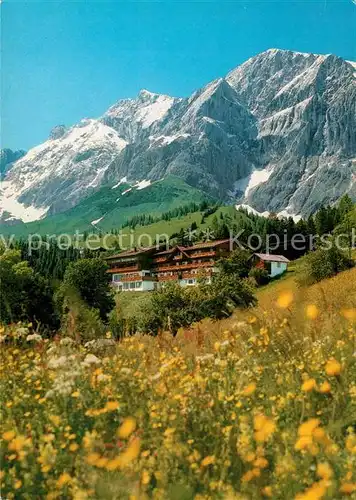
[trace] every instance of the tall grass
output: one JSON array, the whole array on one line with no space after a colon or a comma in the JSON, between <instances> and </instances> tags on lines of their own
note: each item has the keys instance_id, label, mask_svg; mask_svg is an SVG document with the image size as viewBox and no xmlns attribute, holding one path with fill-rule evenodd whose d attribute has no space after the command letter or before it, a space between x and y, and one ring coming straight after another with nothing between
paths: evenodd
<instances>
[{"instance_id":1,"label":"tall grass","mask_svg":"<svg viewBox=\"0 0 356 500\"><path fill-rule=\"evenodd\" d=\"M5 332L8 344L2 349L3 416L2 421L2 493L4 498L193 499L337 499L356 495L356 431L355 424L356 404L356 268L307 289L298 289L292 276L287 277L260 291L258 307L244 313L238 312L231 318L217 323L206 321L179 332L175 339L165 334L154 338L138 334L113 346L108 340L82 347L69 338L41 341L25 347L16 324Z\"/></svg>"}]
</instances>

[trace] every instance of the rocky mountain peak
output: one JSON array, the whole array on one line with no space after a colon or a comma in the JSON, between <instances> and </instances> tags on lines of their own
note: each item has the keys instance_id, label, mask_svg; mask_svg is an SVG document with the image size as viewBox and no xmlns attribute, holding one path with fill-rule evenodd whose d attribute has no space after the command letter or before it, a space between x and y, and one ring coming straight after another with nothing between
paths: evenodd
<instances>
[{"instance_id":1,"label":"rocky mountain peak","mask_svg":"<svg viewBox=\"0 0 356 500\"><path fill-rule=\"evenodd\" d=\"M179 177L191 185L222 199L248 204L260 212L268 211L307 215L326 203L331 203L346 192L355 195L356 161L356 87L355 70L356 64L333 55L319 55L273 48L252 57L222 78L216 79L186 98L176 98L142 89L135 98L119 100L98 119L85 120L68 130L61 127L55 131L54 138L30 150L24 157L17 159L6 172L1 195L4 209L16 217L31 220L71 207L103 185L117 184L117 179L156 181L170 174Z\"/></svg>"}]
</instances>

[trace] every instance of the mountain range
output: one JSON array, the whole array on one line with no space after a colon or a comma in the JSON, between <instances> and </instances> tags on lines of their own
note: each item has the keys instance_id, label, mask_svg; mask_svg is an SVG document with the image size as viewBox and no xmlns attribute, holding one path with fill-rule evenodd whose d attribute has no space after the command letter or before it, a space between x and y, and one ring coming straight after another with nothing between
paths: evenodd
<instances>
[{"instance_id":1,"label":"mountain range","mask_svg":"<svg viewBox=\"0 0 356 500\"><path fill-rule=\"evenodd\" d=\"M335 202L345 193L356 199L356 64L333 55L321 55L274 49L270 49L251 58L224 77L211 82L188 97L177 98L142 90L136 98L120 100L97 119L86 119L68 129L61 125L53 129L48 140L27 152L8 152L2 168L1 207L0 222L7 225L42 220L61 220L79 212L86 213L83 207L90 207L89 213L95 213L95 220L85 220L88 225L106 217L109 208L102 200L110 200L110 213L118 214L125 204L125 215L130 213L129 195L135 194L131 215L137 213L140 195L146 199L150 190L158 196L154 203L160 202L161 182L166 195L164 209L177 202L175 191L178 182L180 195L184 192L188 198L208 196L230 203L245 205L258 212L274 212L287 216L309 215L323 205Z\"/></svg>"}]
</instances>

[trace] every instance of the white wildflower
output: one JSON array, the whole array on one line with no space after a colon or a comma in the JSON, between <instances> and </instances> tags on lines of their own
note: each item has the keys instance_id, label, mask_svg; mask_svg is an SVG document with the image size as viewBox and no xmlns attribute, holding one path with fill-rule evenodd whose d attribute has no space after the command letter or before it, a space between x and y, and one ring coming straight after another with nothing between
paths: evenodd
<instances>
[{"instance_id":1,"label":"white wildflower","mask_svg":"<svg viewBox=\"0 0 356 500\"><path fill-rule=\"evenodd\" d=\"M124 367L122 368L121 368L120 372L124 374L131 374L132 372L132 370L130 368Z\"/></svg>"},{"instance_id":2,"label":"white wildflower","mask_svg":"<svg viewBox=\"0 0 356 500\"><path fill-rule=\"evenodd\" d=\"M67 336L68 337L63 337L60 341L60 345L62 346L66 346L70 345L74 343L73 339Z\"/></svg>"},{"instance_id":3,"label":"white wildflower","mask_svg":"<svg viewBox=\"0 0 356 500\"><path fill-rule=\"evenodd\" d=\"M49 359L48 364L48 368L51 369L57 369L62 367L66 365L68 361L68 358L65 356L62 356L58 357L53 357Z\"/></svg>"},{"instance_id":4,"label":"white wildflower","mask_svg":"<svg viewBox=\"0 0 356 500\"><path fill-rule=\"evenodd\" d=\"M102 363L101 362L101 360L94 355L92 354L87 354L82 363L83 366L88 366L98 364Z\"/></svg>"},{"instance_id":5,"label":"white wildflower","mask_svg":"<svg viewBox=\"0 0 356 500\"><path fill-rule=\"evenodd\" d=\"M206 354L201 356L197 356L196 359L199 362L203 362L211 360L215 357L214 356L211 352L210 354Z\"/></svg>"},{"instance_id":6,"label":"white wildflower","mask_svg":"<svg viewBox=\"0 0 356 500\"><path fill-rule=\"evenodd\" d=\"M14 333L14 338L18 339L28 334L28 329L24 327L20 327L16 329Z\"/></svg>"},{"instance_id":7,"label":"white wildflower","mask_svg":"<svg viewBox=\"0 0 356 500\"><path fill-rule=\"evenodd\" d=\"M34 334L27 335L26 340L26 341L31 342L31 341L38 342L42 341L42 336L39 334L34 333Z\"/></svg>"}]
</instances>

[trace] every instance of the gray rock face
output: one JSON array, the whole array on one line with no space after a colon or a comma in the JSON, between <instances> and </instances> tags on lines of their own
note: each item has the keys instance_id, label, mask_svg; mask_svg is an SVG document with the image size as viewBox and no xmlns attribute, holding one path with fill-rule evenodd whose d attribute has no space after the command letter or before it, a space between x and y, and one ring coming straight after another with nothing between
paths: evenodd
<instances>
[{"instance_id":1,"label":"gray rock face","mask_svg":"<svg viewBox=\"0 0 356 500\"><path fill-rule=\"evenodd\" d=\"M319 56L272 49L251 59L228 75L227 79L234 88L242 101L249 107L258 119L258 134L261 165L271 173L267 181L250 190L244 201L259 210L279 211L287 209L290 213L307 215L319 208L322 204L335 202L345 192L353 193L356 169L356 88L355 69L353 65L333 55Z\"/></svg>"},{"instance_id":2,"label":"gray rock face","mask_svg":"<svg viewBox=\"0 0 356 500\"><path fill-rule=\"evenodd\" d=\"M126 176L128 182L157 179L173 174L221 199L247 204L260 211L271 211L307 215L323 204L335 202L344 192L355 196L356 158L356 65L332 55L324 56L271 49L250 59L223 78L213 81L187 98L175 98L142 90L136 99L122 99L97 120L86 120L68 130L60 126L49 141L35 148L13 164L5 179L2 196L3 209L24 220L30 220L67 209L104 184L113 185Z\"/></svg>"},{"instance_id":3,"label":"gray rock face","mask_svg":"<svg viewBox=\"0 0 356 500\"><path fill-rule=\"evenodd\" d=\"M14 151L8 148L5 148L0 150L0 180L1 180L5 177L6 173L10 170L14 162L15 162L26 154L26 152L22 150Z\"/></svg>"},{"instance_id":4,"label":"gray rock face","mask_svg":"<svg viewBox=\"0 0 356 500\"><path fill-rule=\"evenodd\" d=\"M226 198L226 192L236 180L248 174L255 161L250 149L257 138L256 120L250 112L239 103L236 93L225 79L221 79L213 82L186 99L174 100L166 114L146 128L138 129L135 121L135 133L138 140L128 145L107 171L106 179L111 182L124 176L131 180L146 179L156 180L168 174L179 176L189 183L222 198ZM114 124L115 130L122 130L121 120L118 125Z\"/></svg>"}]
</instances>

